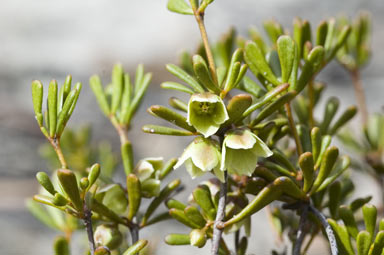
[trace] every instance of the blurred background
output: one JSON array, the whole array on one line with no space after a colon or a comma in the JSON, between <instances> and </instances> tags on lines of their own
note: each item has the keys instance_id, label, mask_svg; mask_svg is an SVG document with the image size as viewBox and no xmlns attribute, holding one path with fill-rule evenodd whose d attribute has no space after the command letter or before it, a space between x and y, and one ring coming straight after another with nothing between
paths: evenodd
<instances>
[{"instance_id":1,"label":"blurred background","mask_svg":"<svg viewBox=\"0 0 384 255\"><path fill-rule=\"evenodd\" d=\"M133 73L138 63L144 63L146 70L153 72L153 81L135 120L129 135L134 145L136 160L149 156L178 157L191 139L148 135L141 132L141 125L159 122L144 111L151 104L167 104L167 92L160 90L159 83L173 78L164 69L165 63L177 63L180 50L194 50L199 42L199 33L193 17L178 15L166 10L166 0L108 0L70 0L64 1L48 0L1 0L0 7L0 241L0 254L11 255L24 253L46 255L52 254L52 242L57 233L43 226L26 211L24 204L25 199L34 195L38 187L34 177L37 171L48 171L46 163L39 155L39 147L46 142L34 119L30 89L31 80L40 79L46 86L51 79L57 79L61 85L67 74L72 74L74 82L83 82L83 89L77 107L69 123L69 127L76 128L86 124L92 125L93 141L111 141L113 150L119 152L119 141L114 129L101 113L88 84L89 77L97 72L106 82L114 63L121 62L127 71ZM210 40L215 41L231 27L235 27L240 35L246 36L248 27L255 26L261 29L262 20L274 18L290 29L295 15L308 20L315 26L323 19L343 13L353 17L362 9L371 11L373 20L372 60L362 74L369 110L373 112L382 111L384 92L384 1L380 0L257 0L217 0L207 11L206 24ZM335 63L331 63L321 75L321 79L329 84L323 100L332 95L341 96L341 109L355 103L350 77ZM278 247L273 231L267 231L270 227L264 211L260 211L253 221L254 238L249 249L250 254L269 254L272 247ZM179 254L181 248L166 246L162 240L166 233L187 231L175 221L168 221L141 233L158 246L156 254ZM353 177L359 180L359 192L376 196L372 203L381 199L373 182L361 175L354 173ZM208 254L207 250L188 247L183 249L183 254ZM319 240L309 254L325 254L323 244ZM175 173L191 185L189 177L183 169ZM80 242L73 244L82 251L84 235L79 235Z\"/></svg>"}]
</instances>

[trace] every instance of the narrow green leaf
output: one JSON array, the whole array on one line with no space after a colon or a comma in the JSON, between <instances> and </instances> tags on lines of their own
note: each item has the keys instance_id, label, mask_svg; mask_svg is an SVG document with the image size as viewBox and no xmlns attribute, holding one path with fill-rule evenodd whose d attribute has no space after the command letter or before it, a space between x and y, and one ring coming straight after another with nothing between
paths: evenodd
<instances>
[{"instance_id":1,"label":"narrow green leaf","mask_svg":"<svg viewBox=\"0 0 384 255\"><path fill-rule=\"evenodd\" d=\"M165 237L165 242L169 245L190 245L190 238L188 234L170 234Z\"/></svg>"},{"instance_id":2,"label":"narrow green leaf","mask_svg":"<svg viewBox=\"0 0 384 255\"><path fill-rule=\"evenodd\" d=\"M283 29L281 25L277 21L273 20L268 20L263 22L263 26L269 37L273 45L274 44L275 44L279 36L281 36L283 33Z\"/></svg>"},{"instance_id":3,"label":"narrow green leaf","mask_svg":"<svg viewBox=\"0 0 384 255\"><path fill-rule=\"evenodd\" d=\"M178 160L175 158L171 158L163 167L160 171L159 174L159 178L158 176L159 180L160 180L164 179L173 169L173 168L176 164Z\"/></svg>"},{"instance_id":4,"label":"narrow green leaf","mask_svg":"<svg viewBox=\"0 0 384 255\"><path fill-rule=\"evenodd\" d=\"M231 98L227 105L227 110L229 117L230 122L235 123L240 119L245 111L246 110L251 106L252 102L252 98L250 95L246 94L239 94Z\"/></svg>"},{"instance_id":5,"label":"narrow green leaf","mask_svg":"<svg viewBox=\"0 0 384 255\"><path fill-rule=\"evenodd\" d=\"M256 43L252 42L247 42L246 46L245 47L245 52L244 57L246 62L250 69L256 76L260 73L264 78L276 86L280 84L280 83L273 73L266 60L264 55L259 47Z\"/></svg>"},{"instance_id":6,"label":"narrow green leaf","mask_svg":"<svg viewBox=\"0 0 384 255\"><path fill-rule=\"evenodd\" d=\"M135 216L139 209L141 201L141 188L140 181L137 176L133 174L129 174L127 177L127 188L129 205L128 218L130 220L132 220L134 216Z\"/></svg>"},{"instance_id":7,"label":"narrow green leaf","mask_svg":"<svg viewBox=\"0 0 384 255\"><path fill-rule=\"evenodd\" d=\"M276 186L280 186L284 194L288 195L293 198L298 199L303 199L307 196L306 195L290 178L283 176L284 177L280 177L275 180L274 183Z\"/></svg>"},{"instance_id":8,"label":"narrow green leaf","mask_svg":"<svg viewBox=\"0 0 384 255\"><path fill-rule=\"evenodd\" d=\"M286 103L290 102L296 95L296 92L292 91L290 92L288 92L274 101L263 109L264 110L261 110L254 120L251 122L251 126L254 126L259 123L266 118L270 116L281 107Z\"/></svg>"},{"instance_id":9,"label":"narrow green leaf","mask_svg":"<svg viewBox=\"0 0 384 255\"><path fill-rule=\"evenodd\" d=\"M384 231L379 231L376 236L374 243L369 255L381 255L384 249Z\"/></svg>"},{"instance_id":10,"label":"narrow green leaf","mask_svg":"<svg viewBox=\"0 0 384 255\"><path fill-rule=\"evenodd\" d=\"M324 154L324 157L320 166L319 174L318 175L311 189L311 194L312 194L317 191L320 186L323 182L329 175L330 174L337 159L339 154L338 148L334 146L330 146L332 147L327 148Z\"/></svg>"},{"instance_id":11,"label":"narrow green leaf","mask_svg":"<svg viewBox=\"0 0 384 255\"><path fill-rule=\"evenodd\" d=\"M324 46L328 30L328 26L327 21L321 21L317 28L316 41L316 45L319 45Z\"/></svg>"},{"instance_id":12,"label":"narrow green leaf","mask_svg":"<svg viewBox=\"0 0 384 255\"><path fill-rule=\"evenodd\" d=\"M365 204L362 209L363 213L365 226L367 231L369 232L371 237L374 237L376 224L377 214L377 209L374 205L370 204Z\"/></svg>"},{"instance_id":13,"label":"narrow green leaf","mask_svg":"<svg viewBox=\"0 0 384 255\"><path fill-rule=\"evenodd\" d=\"M61 111L65 101L67 97L71 90L72 76L70 75L68 75L65 80L64 85L60 88L58 100L58 105L57 107L59 113Z\"/></svg>"},{"instance_id":14,"label":"narrow green leaf","mask_svg":"<svg viewBox=\"0 0 384 255\"><path fill-rule=\"evenodd\" d=\"M142 129L145 133L156 134L164 135L181 136L188 136L195 135L195 133L183 130L175 129L167 127L155 125L146 125L142 127Z\"/></svg>"},{"instance_id":15,"label":"narrow green leaf","mask_svg":"<svg viewBox=\"0 0 384 255\"><path fill-rule=\"evenodd\" d=\"M164 82L160 84L163 89L176 90L182 92L184 92L190 94L194 94L195 92L191 89L190 88L183 85L179 83L175 82Z\"/></svg>"},{"instance_id":16,"label":"narrow green leaf","mask_svg":"<svg viewBox=\"0 0 384 255\"><path fill-rule=\"evenodd\" d=\"M356 246L357 244L357 255L367 255L369 251L372 240L372 236L368 231L362 230L364 231L360 231L357 237Z\"/></svg>"},{"instance_id":17,"label":"narrow green leaf","mask_svg":"<svg viewBox=\"0 0 384 255\"><path fill-rule=\"evenodd\" d=\"M329 202L328 207L331 214L332 218L336 219L338 218L338 214L339 204L342 198L341 195L343 194L341 193L342 189L341 184L338 180L330 185L328 192L329 198Z\"/></svg>"},{"instance_id":18,"label":"narrow green leaf","mask_svg":"<svg viewBox=\"0 0 384 255\"><path fill-rule=\"evenodd\" d=\"M92 205L91 210L101 215L106 217L111 220L117 223L124 224L126 224L126 222L121 218L113 211L107 207L107 206L102 203L99 202L95 199L94 199L91 204Z\"/></svg>"},{"instance_id":19,"label":"narrow green leaf","mask_svg":"<svg viewBox=\"0 0 384 255\"><path fill-rule=\"evenodd\" d=\"M193 68L196 76L200 83L204 85L206 89L215 93L220 93L220 89L217 84L214 83L211 77L211 75L206 62L205 61L200 55L194 55L192 59L193 63Z\"/></svg>"},{"instance_id":20,"label":"narrow green leaf","mask_svg":"<svg viewBox=\"0 0 384 255\"><path fill-rule=\"evenodd\" d=\"M134 162L132 146L130 142L128 140L121 145L121 153L124 169L126 176L127 176L132 173L133 169Z\"/></svg>"},{"instance_id":21,"label":"narrow green leaf","mask_svg":"<svg viewBox=\"0 0 384 255\"><path fill-rule=\"evenodd\" d=\"M194 14L192 8L183 0L168 0L167 8L171 11L177 13L187 15L192 15Z\"/></svg>"},{"instance_id":22,"label":"narrow green leaf","mask_svg":"<svg viewBox=\"0 0 384 255\"><path fill-rule=\"evenodd\" d=\"M348 107L332 126L329 131L329 134L332 135L336 134L337 131L356 115L357 111L357 110L356 106L352 106Z\"/></svg>"},{"instance_id":23,"label":"narrow green leaf","mask_svg":"<svg viewBox=\"0 0 384 255\"><path fill-rule=\"evenodd\" d=\"M351 27L349 26L344 26L340 32L337 38L337 41L335 45L327 57L327 62L328 62L334 58L334 57L342 46L343 46L351 32Z\"/></svg>"},{"instance_id":24,"label":"narrow green leaf","mask_svg":"<svg viewBox=\"0 0 384 255\"><path fill-rule=\"evenodd\" d=\"M169 214L175 219L186 226L187 226L194 229L195 228L199 228L199 225L192 221L185 215L184 211L177 209L173 208L169 210Z\"/></svg>"},{"instance_id":25,"label":"narrow green leaf","mask_svg":"<svg viewBox=\"0 0 384 255\"><path fill-rule=\"evenodd\" d=\"M70 255L69 243L68 243L67 239L63 236L58 236L54 241L54 255Z\"/></svg>"},{"instance_id":26,"label":"narrow green leaf","mask_svg":"<svg viewBox=\"0 0 384 255\"><path fill-rule=\"evenodd\" d=\"M48 175L44 172L39 172L36 174L36 178L40 184L46 190L51 194L53 195L57 192L54 187Z\"/></svg>"},{"instance_id":27,"label":"narrow green leaf","mask_svg":"<svg viewBox=\"0 0 384 255\"><path fill-rule=\"evenodd\" d=\"M40 125L38 126L43 126L42 111L43 90L43 86L41 82L36 80L34 82L33 80L31 87L33 104L34 110L38 124Z\"/></svg>"},{"instance_id":28,"label":"narrow green leaf","mask_svg":"<svg viewBox=\"0 0 384 255\"><path fill-rule=\"evenodd\" d=\"M344 206L340 206L338 213L340 218L341 218L345 225L348 231L349 235L356 239L359 232L355 218L354 218L352 210L347 206L343 205Z\"/></svg>"},{"instance_id":29,"label":"narrow green leaf","mask_svg":"<svg viewBox=\"0 0 384 255\"><path fill-rule=\"evenodd\" d=\"M304 184L303 188L303 192L307 193L310 189L313 183L314 179L314 162L313 157L311 152L306 152L302 154L301 154L299 158L299 164L303 174Z\"/></svg>"},{"instance_id":30,"label":"narrow green leaf","mask_svg":"<svg viewBox=\"0 0 384 255\"><path fill-rule=\"evenodd\" d=\"M260 108L269 102L275 97L284 91L289 87L289 84L285 83L287 84L282 84L270 91L261 98L258 100L253 104L243 113L243 117L245 117L249 115L254 111Z\"/></svg>"},{"instance_id":31,"label":"narrow green leaf","mask_svg":"<svg viewBox=\"0 0 384 255\"><path fill-rule=\"evenodd\" d=\"M240 85L239 89L240 89L252 95L256 98L260 98L261 97L266 93L262 87L254 81L248 77L246 76L245 76L242 83Z\"/></svg>"},{"instance_id":32,"label":"narrow green leaf","mask_svg":"<svg viewBox=\"0 0 384 255\"><path fill-rule=\"evenodd\" d=\"M95 75L90 78L90 86L94 93L98 102L99 106L104 114L109 117L110 111L109 107L104 90L102 86L100 78L96 75Z\"/></svg>"},{"instance_id":33,"label":"narrow green leaf","mask_svg":"<svg viewBox=\"0 0 384 255\"><path fill-rule=\"evenodd\" d=\"M142 87L144 76L144 66L141 64L139 64L136 69L135 77L134 90L134 95L136 95L140 89L141 85Z\"/></svg>"},{"instance_id":34,"label":"narrow green leaf","mask_svg":"<svg viewBox=\"0 0 384 255\"><path fill-rule=\"evenodd\" d=\"M201 214L197 208L193 206L189 206L184 209L184 213L188 219L199 226L199 228L203 228L206 224L206 221Z\"/></svg>"},{"instance_id":35,"label":"narrow green leaf","mask_svg":"<svg viewBox=\"0 0 384 255\"><path fill-rule=\"evenodd\" d=\"M187 206L181 202L177 200L173 199L170 199L166 201L166 205L168 209L172 209L173 208L181 210L184 210Z\"/></svg>"},{"instance_id":36,"label":"narrow green leaf","mask_svg":"<svg viewBox=\"0 0 384 255\"><path fill-rule=\"evenodd\" d=\"M331 51L334 43L333 43L335 36L336 29L335 28L336 24L336 20L333 18L328 21L327 35L326 38L324 45L324 50L328 52Z\"/></svg>"},{"instance_id":37,"label":"narrow green leaf","mask_svg":"<svg viewBox=\"0 0 384 255\"><path fill-rule=\"evenodd\" d=\"M133 255L137 254L142 250L143 250L148 243L148 241L146 240L139 240L134 244L129 247L123 254L124 255Z\"/></svg>"},{"instance_id":38,"label":"narrow green leaf","mask_svg":"<svg viewBox=\"0 0 384 255\"><path fill-rule=\"evenodd\" d=\"M50 137L54 137L56 132L57 114L57 94L58 86L56 81L52 80L49 85L48 94L48 109L49 129L49 133Z\"/></svg>"},{"instance_id":39,"label":"narrow green leaf","mask_svg":"<svg viewBox=\"0 0 384 255\"><path fill-rule=\"evenodd\" d=\"M175 97L171 97L169 100L169 105L174 108L181 111L186 112L188 112L188 107L186 103L179 99Z\"/></svg>"},{"instance_id":40,"label":"narrow green leaf","mask_svg":"<svg viewBox=\"0 0 384 255\"><path fill-rule=\"evenodd\" d=\"M351 210L354 212L361 208L363 206L367 203L372 199L372 196L368 196L363 198L358 198L352 201L350 205Z\"/></svg>"},{"instance_id":41,"label":"narrow green leaf","mask_svg":"<svg viewBox=\"0 0 384 255\"><path fill-rule=\"evenodd\" d=\"M32 199L28 199L26 202L26 206L28 210L34 217L47 226L53 229L58 230L60 229L58 225L55 222L50 216L48 212L46 211L42 205Z\"/></svg>"},{"instance_id":42,"label":"narrow green leaf","mask_svg":"<svg viewBox=\"0 0 384 255\"><path fill-rule=\"evenodd\" d=\"M199 186L193 190L192 194L195 201L200 207L209 220L214 220L216 216L216 209L214 205L210 191L207 185L201 185Z\"/></svg>"},{"instance_id":43,"label":"narrow green leaf","mask_svg":"<svg viewBox=\"0 0 384 255\"><path fill-rule=\"evenodd\" d=\"M142 219L142 223L140 224L145 225L146 221L147 222L150 217L158 207L164 200L168 198L168 197L180 184L181 183L179 179L176 179L168 184L167 186L162 189L159 196L154 198L150 204L149 205L147 210L144 215Z\"/></svg>"},{"instance_id":44,"label":"narrow green leaf","mask_svg":"<svg viewBox=\"0 0 384 255\"><path fill-rule=\"evenodd\" d=\"M148 112L154 116L161 118L177 126L187 130L191 132L196 132L196 129L188 124L187 121L186 117L183 116L163 106L158 105L154 105L149 108L148 107Z\"/></svg>"},{"instance_id":45,"label":"narrow green leaf","mask_svg":"<svg viewBox=\"0 0 384 255\"><path fill-rule=\"evenodd\" d=\"M188 84L188 85L192 87L194 91L199 93L203 93L204 91L203 87L190 75L178 66L172 64L168 64L167 66L166 64L166 69L171 73Z\"/></svg>"},{"instance_id":46,"label":"narrow green leaf","mask_svg":"<svg viewBox=\"0 0 384 255\"><path fill-rule=\"evenodd\" d=\"M311 131L311 138L312 150L313 158L314 162L316 162L318 157L320 153L321 147L321 132L319 128L318 127L314 127Z\"/></svg>"},{"instance_id":47,"label":"narrow green leaf","mask_svg":"<svg viewBox=\"0 0 384 255\"><path fill-rule=\"evenodd\" d=\"M124 83L124 73L123 68L121 64L116 64L113 69L112 72L112 88L111 109L111 114L115 114L119 107L120 106Z\"/></svg>"},{"instance_id":48,"label":"narrow green leaf","mask_svg":"<svg viewBox=\"0 0 384 255\"><path fill-rule=\"evenodd\" d=\"M63 189L68 196L71 201L76 209L80 212L84 211L83 210L83 203L80 197L80 195L77 182L76 177L73 171L66 169L58 169L57 174L58 178Z\"/></svg>"},{"instance_id":49,"label":"narrow green leaf","mask_svg":"<svg viewBox=\"0 0 384 255\"><path fill-rule=\"evenodd\" d=\"M227 92L233 89L237 84L236 82L238 77L239 77L240 72L241 64L240 62L236 62L232 65L231 65L226 78L224 86L224 90Z\"/></svg>"},{"instance_id":50,"label":"narrow green leaf","mask_svg":"<svg viewBox=\"0 0 384 255\"><path fill-rule=\"evenodd\" d=\"M271 157L269 158L277 162L282 165L290 171L290 172L295 173L297 172L296 168L293 166L289 159L285 154L280 151L276 149L273 149L273 153Z\"/></svg>"},{"instance_id":51,"label":"narrow green leaf","mask_svg":"<svg viewBox=\"0 0 384 255\"><path fill-rule=\"evenodd\" d=\"M125 75L124 73L124 86L123 93L121 101L121 106L120 123L126 125L127 125L127 119L130 106L131 102L131 98L133 93L133 89L130 76L127 72Z\"/></svg>"},{"instance_id":52,"label":"narrow green leaf","mask_svg":"<svg viewBox=\"0 0 384 255\"><path fill-rule=\"evenodd\" d=\"M311 141L310 133L308 129L305 125L299 124L297 125L296 126L297 132L299 136L301 144L302 144L303 150L305 152L310 152L312 148Z\"/></svg>"},{"instance_id":53,"label":"narrow green leaf","mask_svg":"<svg viewBox=\"0 0 384 255\"><path fill-rule=\"evenodd\" d=\"M318 191L320 191L324 189L330 184L334 182L346 169L350 166L351 162L350 158L348 156L344 155L337 161L332 171L332 175L326 178L323 183L322 183L318 189Z\"/></svg>"},{"instance_id":54,"label":"narrow green leaf","mask_svg":"<svg viewBox=\"0 0 384 255\"><path fill-rule=\"evenodd\" d=\"M72 90L66 99L61 112L59 113L58 117L56 133L58 137L60 137L70 116L69 114L72 104L73 104L76 97L76 94L77 90L75 89L76 90Z\"/></svg>"},{"instance_id":55,"label":"narrow green leaf","mask_svg":"<svg viewBox=\"0 0 384 255\"><path fill-rule=\"evenodd\" d=\"M316 161L315 168L316 169L318 168L323 159L324 155L324 154L326 150L329 146L332 140L332 137L328 135L322 137L320 152L318 157Z\"/></svg>"},{"instance_id":56,"label":"narrow green leaf","mask_svg":"<svg viewBox=\"0 0 384 255\"><path fill-rule=\"evenodd\" d=\"M68 120L72 114L75 108L81 91L82 87L82 83L79 82L75 84L75 86L74 90L76 91L75 94L75 98L71 106L69 111L67 120L65 121L69 121Z\"/></svg>"},{"instance_id":57,"label":"narrow green leaf","mask_svg":"<svg viewBox=\"0 0 384 255\"><path fill-rule=\"evenodd\" d=\"M334 231L336 238L339 250L340 250L340 254L352 255L356 255L352 247L351 241L346 228L344 225L339 225L335 220L331 219L327 219L328 222L331 226Z\"/></svg>"},{"instance_id":58,"label":"narrow green leaf","mask_svg":"<svg viewBox=\"0 0 384 255\"><path fill-rule=\"evenodd\" d=\"M293 66L295 55L295 44L291 37L287 36L283 35L285 36L280 36L278 40L277 41L277 48L279 56L281 67L281 71L282 73L281 78L283 83L287 83L291 74L291 73Z\"/></svg>"}]
</instances>

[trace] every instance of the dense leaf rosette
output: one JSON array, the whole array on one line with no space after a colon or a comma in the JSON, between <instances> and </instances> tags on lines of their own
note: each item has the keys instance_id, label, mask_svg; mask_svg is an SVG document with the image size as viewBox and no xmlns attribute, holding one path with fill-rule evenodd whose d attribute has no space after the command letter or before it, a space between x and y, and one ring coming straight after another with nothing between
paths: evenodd
<instances>
[{"instance_id":1,"label":"dense leaf rosette","mask_svg":"<svg viewBox=\"0 0 384 255\"><path fill-rule=\"evenodd\" d=\"M227 170L231 174L245 175L250 176L254 171L256 167L258 161L258 157L270 157L273 153L263 141L249 130L247 129L236 129L228 132L224 140L223 145L222 151L221 170Z\"/></svg>"},{"instance_id":2,"label":"dense leaf rosette","mask_svg":"<svg viewBox=\"0 0 384 255\"><path fill-rule=\"evenodd\" d=\"M195 94L191 96L188 106L188 115L187 120L188 124L196 128L196 130L203 134L206 138L216 133L222 123L224 123L229 117L225 106L221 98L215 94L209 93L204 93L200 94Z\"/></svg>"},{"instance_id":3,"label":"dense leaf rosette","mask_svg":"<svg viewBox=\"0 0 384 255\"><path fill-rule=\"evenodd\" d=\"M206 172L211 171L222 181L224 180L224 176L222 171L220 171L220 160L221 156L217 142L213 140L201 137L198 137L185 149L182 155L179 159L177 164L175 165L175 169L179 167L184 163L188 172L191 176L193 178L203 175Z\"/></svg>"}]
</instances>

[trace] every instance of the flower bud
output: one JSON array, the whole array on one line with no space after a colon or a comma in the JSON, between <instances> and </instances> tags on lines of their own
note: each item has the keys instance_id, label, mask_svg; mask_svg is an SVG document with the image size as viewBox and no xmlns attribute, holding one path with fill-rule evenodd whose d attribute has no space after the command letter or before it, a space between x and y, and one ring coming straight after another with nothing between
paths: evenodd
<instances>
[{"instance_id":1,"label":"flower bud","mask_svg":"<svg viewBox=\"0 0 384 255\"><path fill-rule=\"evenodd\" d=\"M121 244L122 240L122 235L120 231L119 231L117 227L108 225L99 225L96 229L94 234L94 238L97 246L106 246L111 250L115 249Z\"/></svg>"},{"instance_id":2,"label":"flower bud","mask_svg":"<svg viewBox=\"0 0 384 255\"><path fill-rule=\"evenodd\" d=\"M194 246L201 248L206 244L206 236L204 231L200 229L195 229L190 232L190 243L193 247Z\"/></svg>"}]
</instances>

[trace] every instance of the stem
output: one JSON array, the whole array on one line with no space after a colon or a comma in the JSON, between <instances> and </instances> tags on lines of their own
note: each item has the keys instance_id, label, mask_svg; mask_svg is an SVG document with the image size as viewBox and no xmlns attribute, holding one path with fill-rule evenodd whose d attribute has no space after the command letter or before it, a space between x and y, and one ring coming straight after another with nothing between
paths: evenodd
<instances>
[{"instance_id":1,"label":"stem","mask_svg":"<svg viewBox=\"0 0 384 255\"><path fill-rule=\"evenodd\" d=\"M219 199L217 212L215 222L213 228L213 234L212 243L211 254L214 255L218 255L221 237L222 237L223 230L224 229L216 227L221 224L222 224L225 216L225 207L226 203L227 191L228 176L227 171L224 171L224 174L225 182L220 184L220 195Z\"/></svg>"},{"instance_id":2,"label":"stem","mask_svg":"<svg viewBox=\"0 0 384 255\"><path fill-rule=\"evenodd\" d=\"M239 247L240 235L240 230L237 230L235 233L234 241L235 249L235 253L236 255Z\"/></svg>"},{"instance_id":3,"label":"stem","mask_svg":"<svg viewBox=\"0 0 384 255\"><path fill-rule=\"evenodd\" d=\"M115 128L120 138L121 145L126 144L124 143L129 142L128 135L127 137L126 129L118 123L118 122L115 116L113 115L109 117L109 118L112 124Z\"/></svg>"},{"instance_id":4,"label":"stem","mask_svg":"<svg viewBox=\"0 0 384 255\"><path fill-rule=\"evenodd\" d=\"M306 233L305 233L304 229L308 214L308 207L306 204L304 207L303 205L303 210L300 218L299 227L297 233L297 239L294 245L293 251L293 255L299 255L301 254L300 250L301 251L302 244Z\"/></svg>"},{"instance_id":5,"label":"stem","mask_svg":"<svg viewBox=\"0 0 384 255\"><path fill-rule=\"evenodd\" d=\"M338 250L335 236L331 226L329 224L326 219L324 215L313 206L311 205L309 205L309 210L318 218L320 222L323 226L327 235L330 244L331 250L331 254L334 255L338 255Z\"/></svg>"},{"instance_id":6,"label":"stem","mask_svg":"<svg viewBox=\"0 0 384 255\"><path fill-rule=\"evenodd\" d=\"M296 144L296 148L298 156L300 156L303 152L302 146L297 132L293 117L290 105L290 103L286 103L285 106L286 111L288 119L290 130L291 128L292 134L293 136Z\"/></svg>"},{"instance_id":7,"label":"stem","mask_svg":"<svg viewBox=\"0 0 384 255\"><path fill-rule=\"evenodd\" d=\"M47 137L54 150L57 155L59 161L61 165L61 168L66 169L67 169L67 164L64 157L63 153L61 149L60 142L60 138L55 138Z\"/></svg>"},{"instance_id":8,"label":"stem","mask_svg":"<svg viewBox=\"0 0 384 255\"><path fill-rule=\"evenodd\" d=\"M136 224L134 224L130 229L131 237L132 245L138 241L139 239L139 226Z\"/></svg>"},{"instance_id":9,"label":"stem","mask_svg":"<svg viewBox=\"0 0 384 255\"><path fill-rule=\"evenodd\" d=\"M367 122L368 116L368 112L365 97L365 95L362 82L360 77L360 73L358 69L357 69L350 71L352 80L353 82L355 94L358 106L359 111L361 112L361 116L363 124L366 124Z\"/></svg>"},{"instance_id":10,"label":"stem","mask_svg":"<svg viewBox=\"0 0 384 255\"><path fill-rule=\"evenodd\" d=\"M312 129L315 125L313 113L314 103L314 95L313 80L311 80L308 85L308 90L309 108L309 120L310 128Z\"/></svg>"},{"instance_id":11,"label":"stem","mask_svg":"<svg viewBox=\"0 0 384 255\"><path fill-rule=\"evenodd\" d=\"M197 11L194 7L194 15L198 24L204 46L208 61L209 69L214 83L218 85L218 81L216 73L216 69L212 52L210 47L206 30L204 23L204 12ZM191 0L191 2L193 1L195 0Z\"/></svg>"},{"instance_id":12,"label":"stem","mask_svg":"<svg viewBox=\"0 0 384 255\"><path fill-rule=\"evenodd\" d=\"M95 245L92 225L92 221L91 216L92 218L92 212L87 207L85 202L84 204L84 216L83 220L87 231L88 241L90 249L91 255L94 255L95 247L96 249Z\"/></svg>"}]
</instances>

